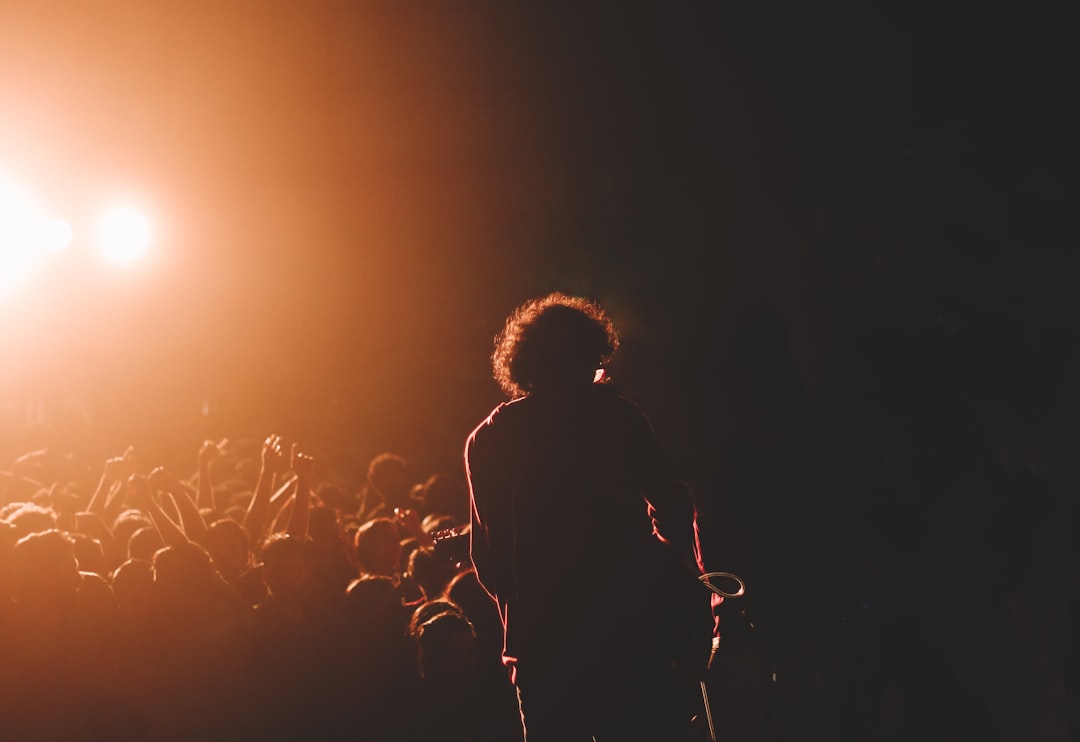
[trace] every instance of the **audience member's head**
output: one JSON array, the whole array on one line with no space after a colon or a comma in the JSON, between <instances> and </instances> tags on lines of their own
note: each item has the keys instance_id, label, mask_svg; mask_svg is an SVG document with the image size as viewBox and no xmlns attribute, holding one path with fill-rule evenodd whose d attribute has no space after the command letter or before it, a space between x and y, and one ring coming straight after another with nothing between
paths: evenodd
<instances>
[{"instance_id":1,"label":"audience member's head","mask_svg":"<svg viewBox=\"0 0 1080 742\"><path fill-rule=\"evenodd\" d=\"M268 592L275 600L289 602L304 601L311 593L313 563L310 544L286 533L274 533L264 541L261 551L263 576Z\"/></svg>"},{"instance_id":2,"label":"audience member's head","mask_svg":"<svg viewBox=\"0 0 1080 742\"><path fill-rule=\"evenodd\" d=\"M148 515L140 510L132 508L122 511L113 519L111 530L119 551L127 558L128 548L128 542L132 534L141 528L154 525Z\"/></svg>"},{"instance_id":3,"label":"audience member's head","mask_svg":"<svg viewBox=\"0 0 1080 742\"><path fill-rule=\"evenodd\" d=\"M109 572L104 548L100 540L84 533L72 531L71 535L74 545L74 551L80 570L85 573L93 573L104 576Z\"/></svg>"},{"instance_id":4,"label":"audience member's head","mask_svg":"<svg viewBox=\"0 0 1080 742\"><path fill-rule=\"evenodd\" d=\"M398 524L390 517L377 517L361 523L355 534L354 543L361 573L395 575L399 573L402 548Z\"/></svg>"},{"instance_id":5,"label":"audience member's head","mask_svg":"<svg viewBox=\"0 0 1080 742\"><path fill-rule=\"evenodd\" d=\"M454 522L438 527L448 527L469 521L469 495L467 485L460 477L445 473L435 473L428 477L423 483L421 495L425 517L442 516L452 518Z\"/></svg>"},{"instance_id":6,"label":"audience member's head","mask_svg":"<svg viewBox=\"0 0 1080 742\"><path fill-rule=\"evenodd\" d=\"M18 538L34 533L57 528L57 515L50 507L30 502L13 503L4 515L4 520L13 526Z\"/></svg>"},{"instance_id":7,"label":"audience member's head","mask_svg":"<svg viewBox=\"0 0 1080 742\"><path fill-rule=\"evenodd\" d=\"M34 532L23 536L16 542L12 554L12 586L16 602L28 608L59 611L72 607L82 580L75 554L74 541L67 532L57 529Z\"/></svg>"},{"instance_id":8,"label":"audience member's head","mask_svg":"<svg viewBox=\"0 0 1080 742\"><path fill-rule=\"evenodd\" d=\"M152 559L156 596L168 616L179 621L208 618L226 595L227 584L214 567L210 554L204 547L193 542L184 542L163 547L154 554Z\"/></svg>"},{"instance_id":9,"label":"audience member's head","mask_svg":"<svg viewBox=\"0 0 1080 742\"><path fill-rule=\"evenodd\" d=\"M131 534L127 540L127 558L143 559L152 561L156 552L165 545L161 536L156 527L152 525L146 525L140 527Z\"/></svg>"},{"instance_id":10,"label":"audience member's head","mask_svg":"<svg viewBox=\"0 0 1080 742\"><path fill-rule=\"evenodd\" d=\"M458 571L457 565L437 552L433 546L421 546L411 552L408 561L407 573L418 583L428 597L434 597L442 594L451 579Z\"/></svg>"},{"instance_id":11,"label":"audience member's head","mask_svg":"<svg viewBox=\"0 0 1080 742\"><path fill-rule=\"evenodd\" d=\"M425 681L451 683L470 680L474 677L477 666L477 647L475 630L468 618L456 611L442 611L420 625L417 630L418 656L420 672Z\"/></svg>"},{"instance_id":12,"label":"audience member's head","mask_svg":"<svg viewBox=\"0 0 1080 742\"><path fill-rule=\"evenodd\" d=\"M233 582L250 567L252 557L248 532L241 523L230 517L226 516L213 521L207 528L202 541L210 555L217 570L227 581Z\"/></svg>"},{"instance_id":13,"label":"audience member's head","mask_svg":"<svg viewBox=\"0 0 1080 742\"><path fill-rule=\"evenodd\" d=\"M414 608L410 618L409 627L409 634L416 637L421 625L438 614L447 611L463 614L462 608L447 597L439 597L427 600Z\"/></svg>"}]
</instances>

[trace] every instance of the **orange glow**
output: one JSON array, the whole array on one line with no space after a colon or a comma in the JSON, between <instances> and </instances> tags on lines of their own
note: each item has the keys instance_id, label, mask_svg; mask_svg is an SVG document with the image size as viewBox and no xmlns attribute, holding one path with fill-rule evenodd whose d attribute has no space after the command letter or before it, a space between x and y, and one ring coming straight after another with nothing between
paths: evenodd
<instances>
[{"instance_id":1,"label":"orange glow","mask_svg":"<svg viewBox=\"0 0 1080 742\"><path fill-rule=\"evenodd\" d=\"M125 205L111 208L103 214L98 226L97 239L99 248L107 259L115 263L127 264L141 257L146 251L150 243L151 233L149 222L141 212L130 206Z\"/></svg>"},{"instance_id":2,"label":"orange glow","mask_svg":"<svg viewBox=\"0 0 1080 742\"><path fill-rule=\"evenodd\" d=\"M72 240L72 230L68 222L45 215L29 195L12 181L0 178L0 295L22 281L44 260L48 253L66 248Z\"/></svg>"}]
</instances>

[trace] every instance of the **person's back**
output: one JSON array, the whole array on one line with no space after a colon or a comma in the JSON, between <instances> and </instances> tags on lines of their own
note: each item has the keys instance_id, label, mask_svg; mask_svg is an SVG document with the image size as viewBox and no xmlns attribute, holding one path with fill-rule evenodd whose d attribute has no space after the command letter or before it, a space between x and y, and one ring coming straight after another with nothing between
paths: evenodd
<instances>
[{"instance_id":1,"label":"person's back","mask_svg":"<svg viewBox=\"0 0 1080 742\"><path fill-rule=\"evenodd\" d=\"M706 661L711 638L712 620L705 589L700 588L701 611L687 618L674 603L681 588L694 581L693 507L686 488L676 477L641 409L596 374L618 346L618 337L604 310L585 300L556 294L523 304L510 317L493 354L495 376L512 400L499 406L469 435L465 453L472 508L471 558L482 585L498 602L505 624L504 659L513 669L529 741L552 739L571 740L641 738L671 738L688 724L669 669L676 660ZM689 631L688 646L680 646L680 631Z\"/></svg>"},{"instance_id":2,"label":"person's back","mask_svg":"<svg viewBox=\"0 0 1080 742\"><path fill-rule=\"evenodd\" d=\"M478 500L481 530L488 534L505 517L515 525L515 550L497 570L506 572L509 585L497 587L504 602L517 601L516 612L540 617L537 626L517 621L509 627L507 651L515 657L517 651L557 652L575 635L586 648L602 637L615 637L622 627L611 624L611 598L630 586L639 587L661 547L652 534L652 524L642 498L643 492L667 487L664 470L651 467L643 418L611 388L597 385L557 399L539 395L514 401L498 410L473 438L472 457L476 486L507 493L508 500L492 504ZM484 544L474 537L473 560L485 565ZM560 606L554 613L545 606ZM632 637L635 630L623 623ZM557 630L556 621L567 630Z\"/></svg>"}]
</instances>

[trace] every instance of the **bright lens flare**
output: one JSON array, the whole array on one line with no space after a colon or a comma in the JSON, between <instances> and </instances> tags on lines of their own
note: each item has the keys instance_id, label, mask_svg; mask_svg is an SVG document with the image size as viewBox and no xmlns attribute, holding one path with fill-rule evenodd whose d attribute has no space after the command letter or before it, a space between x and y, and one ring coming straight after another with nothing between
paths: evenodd
<instances>
[{"instance_id":1,"label":"bright lens flare","mask_svg":"<svg viewBox=\"0 0 1080 742\"><path fill-rule=\"evenodd\" d=\"M40 264L44 261L48 253L65 249L72 242L72 230L68 222L46 216L23 190L7 179L0 179L0 293L21 282Z\"/></svg>"},{"instance_id":2,"label":"bright lens flare","mask_svg":"<svg viewBox=\"0 0 1080 742\"><path fill-rule=\"evenodd\" d=\"M98 225L97 238L98 245L105 257L111 261L120 264L131 263L143 255L149 246L151 234L149 222L141 212L130 206L119 206L111 209L103 215Z\"/></svg>"}]
</instances>

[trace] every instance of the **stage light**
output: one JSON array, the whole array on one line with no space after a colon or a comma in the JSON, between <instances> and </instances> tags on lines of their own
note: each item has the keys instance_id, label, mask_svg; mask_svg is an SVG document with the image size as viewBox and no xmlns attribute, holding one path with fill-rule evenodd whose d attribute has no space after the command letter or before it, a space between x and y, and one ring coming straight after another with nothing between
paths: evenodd
<instances>
[{"instance_id":1,"label":"stage light","mask_svg":"<svg viewBox=\"0 0 1080 742\"><path fill-rule=\"evenodd\" d=\"M151 236L149 221L142 213L133 207L126 205L111 208L103 214L98 226L97 243L103 255L112 262L120 264L131 263L143 255L149 247Z\"/></svg>"},{"instance_id":2,"label":"stage light","mask_svg":"<svg viewBox=\"0 0 1080 742\"><path fill-rule=\"evenodd\" d=\"M23 281L46 257L48 253L64 249L72 242L72 230L68 222L45 215L25 191L8 178L0 178L0 293Z\"/></svg>"}]
</instances>

